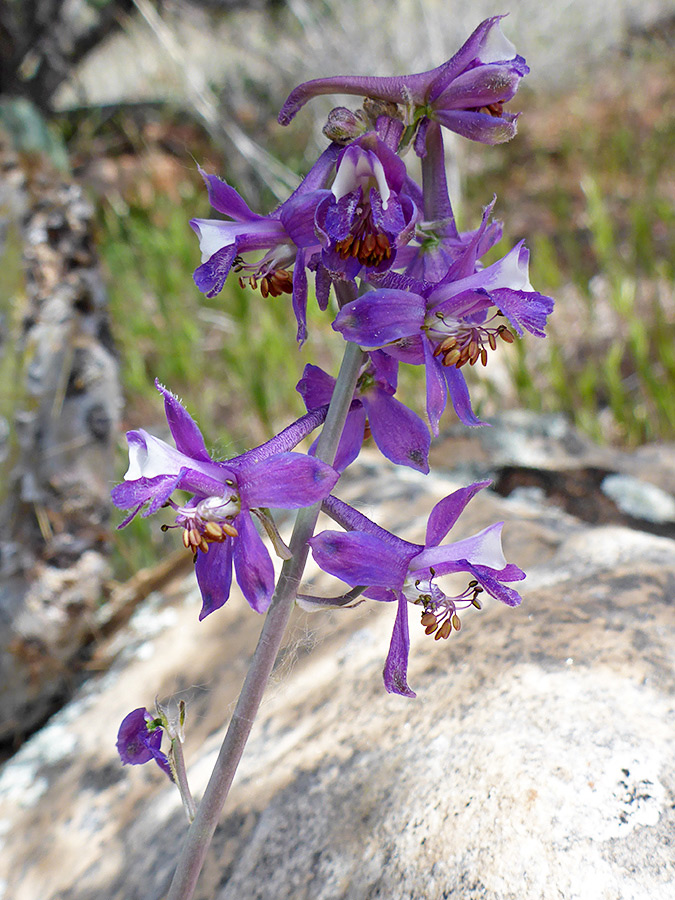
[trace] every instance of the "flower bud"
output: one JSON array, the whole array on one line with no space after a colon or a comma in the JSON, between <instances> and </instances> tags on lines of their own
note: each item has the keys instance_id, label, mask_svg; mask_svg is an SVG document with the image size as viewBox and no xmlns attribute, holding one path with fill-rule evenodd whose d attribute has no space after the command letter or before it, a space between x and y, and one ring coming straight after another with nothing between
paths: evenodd
<instances>
[{"instance_id":1,"label":"flower bud","mask_svg":"<svg viewBox=\"0 0 675 900\"><path fill-rule=\"evenodd\" d=\"M337 107L330 111L326 124L323 128L323 134L330 140L339 144L346 144L354 140L367 132L369 127L362 111L358 110L354 112L345 107Z\"/></svg>"}]
</instances>

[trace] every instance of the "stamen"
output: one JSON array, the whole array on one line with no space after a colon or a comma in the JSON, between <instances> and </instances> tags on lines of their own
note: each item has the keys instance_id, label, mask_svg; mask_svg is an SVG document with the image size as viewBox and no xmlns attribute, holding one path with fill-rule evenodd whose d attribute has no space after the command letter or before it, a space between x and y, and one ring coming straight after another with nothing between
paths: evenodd
<instances>
[{"instance_id":1,"label":"stamen","mask_svg":"<svg viewBox=\"0 0 675 900\"><path fill-rule=\"evenodd\" d=\"M357 259L363 266L375 267L392 257L392 249L388 237L377 229L372 220L372 213L369 205L357 212L358 217L352 225L349 235L336 243L335 248L342 259L347 260L351 258Z\"/></svg>"},{"instance_id":2,"label":"stamen","mask_svg":"<svg viewBox=\"0 0 675 900\"><path fill-rule=\"evenodd\" d=\"M421 624L424 628L427 635L433 634L435 640L446 640L455 631L461 631L461 621L457 611L472 606L477 609L481 609L481 605L477 598L484 590L476 579L472 579L462 593L453 597L449 597L442 593L438 587L432 583L436 573L431 572L431 578L428 582L419 579L414 582L415 590L419 592L417 598L413 600L410 596L406 595L411 602L422 604Z\"/></svg>"},{"instance_id":3,"label":"stamen","mask_svg":"<svg viewBox=\"0 0 675 900\"><path fill-rule=\"evenodd\" d=\"M494 117L501 117L503 114L503 109L504 101L500 100L495 102L479 108L477 112L483 112L488 114Z\"/></svg>"},{"instance_id":4,"label":"stamen","mask_svg":"<svg viewBox=\"0 0 675 900\"><path fill-rule=\"evenodd\" d=\"M487 365L488 349L496 350L498 337L507 343L513 343L515 337L505 324L491 324L503 314L498 312L481 324L474 324L450 317L446 319L443 313L435 312L435 318L439 322L426 326L427 334L434 344L433 355L441 358L442 364L447 367L453 366L459 369L468 364L473 366L480 361L483 366Z\"/></svg>"}]
</instances>

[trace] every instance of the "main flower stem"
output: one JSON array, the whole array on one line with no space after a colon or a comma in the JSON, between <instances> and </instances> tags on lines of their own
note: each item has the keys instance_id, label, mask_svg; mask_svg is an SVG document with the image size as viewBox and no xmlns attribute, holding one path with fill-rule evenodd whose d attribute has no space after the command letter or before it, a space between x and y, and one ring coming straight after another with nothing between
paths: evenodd
<instances>
[{"instance_id":1,"label":"main flower stem","mask_svg":"<svg viewBox=\"0 0 675 900\"><path fill-rule=\"evenodd\" d=\"M321 506L320 501L313 506L299 510L289 546L293 554L284 564L244 683L212 774L187 835L166 900L191 900L207 852L263 696L266 685L281 645L308 556L308 540L312 537ZM329 464L333 461L353 396L364 354L356 344L347 343L328 412L317 446L316 456Z\"/></svg>"}]
</instances>

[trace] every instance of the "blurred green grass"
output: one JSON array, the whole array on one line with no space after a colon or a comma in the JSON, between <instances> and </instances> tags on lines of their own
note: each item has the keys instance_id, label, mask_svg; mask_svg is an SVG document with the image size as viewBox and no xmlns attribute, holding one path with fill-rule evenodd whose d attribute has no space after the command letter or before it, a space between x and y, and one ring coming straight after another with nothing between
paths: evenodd
<instances>
[{"instance_id":1,"label":"blurred green grass","mask_svg":"<svg viewBox=\"0 0 675 900\"><path fill-rule=\"evenodd\" d=\"M675 433L675 175L671 150L675 144L675 66L671 54L651 49L624 60L599 80L554 99L519 93L520 133L511 144L493 148L473 145L462 153L463 197L460 219L464 228L476 227L481 207L498 192L497 214L505 221L505 240L492 252L496 258L523 236L531 251L531 281L538 290L557 299L546 342L528 336L507 351L507 382L472 371L478 412L487 416L505 403L545 411L563 411L594 439L632 446L654 439L672 439ZM196 169L183 163L171 188L111 194L100 202L100 247L109 275L110 304L128 404L124 415L128 427L164 428L161 405L153 386L155 377L184 399L216 455L230 456L266 438L304 410L294 387L307 360L334 371L342 347L310 297L308 343L299 351L295 343L295 323L288 296L265 300L232 278L219 298L202 298L193 284L192 273L199 260L198 243L188 224L189 218L212 216ZM158 551L144 539L145 525L122 532L117 571L128 574ZM402 378L402 399L423 412L423 373L410 370ZM288 158L303 157L296 146ZM120 474L126 451L120 446Z\"/></svg>"}]
</instances>

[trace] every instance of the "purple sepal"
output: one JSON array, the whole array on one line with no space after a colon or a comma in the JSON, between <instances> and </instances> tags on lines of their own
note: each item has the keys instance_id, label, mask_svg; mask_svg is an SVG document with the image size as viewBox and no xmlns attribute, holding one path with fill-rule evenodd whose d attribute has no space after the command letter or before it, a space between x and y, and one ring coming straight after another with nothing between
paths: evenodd
<instances>
[{"instance_id":1,"label":"purple sepal","mask_svg":"<svg viewBox=\"0 0 675 900\"><path fill-rule=\"evenodd\" d=\"M426 373L426 411L433 434L438 437L439 431L439 422L447 403L447 383L444 377L440 361L433 356L432 348L430 343L425 336L422 340Z\"/></svg>"},{"instance_id":2,"label":"purple sepal","mask_svg":"<svg viewBox=\"0 0 675 900\"><path fill-rule=\"evenodd\" d=\"M389 149L396 153L405 128L402 121L398 119L394 119L389 116L384 115L377 117L376 126L376 131L378 136Z\"/></svg>"},{"instance_id":3,"label":"purple sepal","mask_svg":"<svg viewBox=\"0 0 675 900\"><path fill-rule=\"evenodd\" d=\"M299 249L293 271L293 281L292 304L297 323L296 338L297 343L302 346L307 337L307 329L306 322L308 287L307 276L305 266L305 252Z\"/></svg>"},{"instance_id":4,"label":"purple sepal","mask_svg":"<svg viewBox=\"0 0 675 900\"><path fill-rule=\"evenodd\" d=\"M341 473L357 459L364 441L366 418L366 411L362 405L352 410L347 414L345 425L338 446L333 464L334 469ZM315 452L315 444L312 451Z\"/></svg>"},{"instance_id":5,"label":"purple sepal","mask_svg":"<svg viewBox=\"0 0 675 900\"><path fill-rule=\"evenodd\" d=\"M399 591L396 616L389 649L383 672L384 684L387 691L411 698L417 697L407 683L407 673L410 643L408 621L407 599Z\"/></svg>"},{"instance_id":6,"label":"purple sepal","mask_svg":"<svg viewBox=\"0 0 675 900\"><path fill-rule=\"evenodd\" d=\"M307 364L304 369L302 377L295 388L301 396L308 410L330 403L335 385L335 379L318 366Z\"/></svg>"},{"instance_id":7,"label":"purple sepal","mask_svg":"<svg viewBox=\"0 0 675 900\"><path fill-rule=\"evenodd\" d=\"M387 388L388 392L393 394L396 390L398 377L398 361L381 350L370 351L369 356L376 379L380 382L382 386Z\"/></svg>"},{"instance_id":8,"label":"purple sepal","mask_svg":"<svg viewBox=\"0 0 675 900\"><path fill-rule=\"evenodd\" d=\"M448 367L443 366L442 369L446 380L451 401L458 417L463 424L470 426L480 426L490 424L481 420L474 412L472 408L468 388L463 373L459 370L452 366Z\"/></svg>"},{"instance_id":9,"label":"purple sepal","mask_svg":"<svg viewBox=\"0 0 675 900\"><path fill-rule=\"evenodd\" d=\"M314 223L315 215L318 204L333 195L328 189L295 195L284 203L280 210L280 221L295 244L299 247L305 248L317 245Z\"/></svg>"},{"instance_id":10,"label":"purple sepal","mask_svg":"<svg viewBox=\"0 0 675 900\"><path fill-rule=\"evenodd\" d=\"M347 340L368 348L377 348L397 339L406 337L417 332L424 321L425 309L425 300L420 296L407 291L383 289L370 292L351 303L346 304L337 315L332 327Z\"/></svg>"},{"instance_id":11,"label":"purple sepal","mask_svg":"<svg viewBox=\"0 0 675 900\"><path fill-rule=\"evenodd\" d=\"M268 507L294 509L309 506L328 495L337 482L339 475L332 467L319 460L300 453L288 452L277 454L265 460L258 461L251 467L243 466L237 470L237 481L241 498L247 507Z\"/></svg>"},{"instance_id":12,"label":"purple sepal","mask_svg":"<svg viewBox=\"0 0 675 900\"><path fill-rule=\"evenodd\" d=\"M499 118L489 114L475 111L455 110L437 110L434 118L442 125L466 138L491 145L502 143L510 140L515 136L517 129L517 120L520 115L503 112Z\"/></svg>"},{"instance_id":13,"label":"purple sepal","mask_svg":"<svg viewBox=\"0 0 675 900\"><path fill-rule=\"evenodd\" d=\"M202 599L202 606L199 616L200 621L224 605L230 595L232 576L232 542L228 540L222 543L211 543L207 553L199 552L195 563L195 572ZM234 525L238 525L239 516Z\"/></svg>"},{"instance_id":14,"label":"purple sepal","mask_svg":"<svg viewBox=\"0 0 675 900\"><path fill-rule=\"evenodd\" d=\"M484 481L474 483L458 490L444 498L435 505L429 517L427 526L425 543L426 547L438 545L453 527L466 506L479 491L490 485L492 481Z\"/></svg>"},{"instance_id":15,"label":"purple sepal","mask_svg":"<svg viewBox=\"0 0 675 900\"><path fill-rule=\"evenodd\" d=\"M362 401L366 409L373 437L378 447L384 456L396 464L408 466L425 474L429 472L428 456L430 445L430 436L427 426L416 414L388 393L378 387L369 391L362 396Z\"/></svg>"},{"instance_id":16,"label":"purple sepal","mask_svg":"<svg viewBox=\"0 0 675 900\"><path fill-rule=\"evenodd\" d=\"M267 610L273 594L275 581L273 564L266 548L254 525L249 512L243 510L235 521L239 536L234 543L233 556L237 582L250 606L256 612L263 613Z\"/></svg>"},{"instance_id":17,"label":"purple sepal","mask_svg":"<svg viewBox=\"0 0 675 900\"><path fill-rule=\"evenodd\" d=\"M228 216L236 221L243 222L261 220L263 217L253 212L236 190L225 181L217 176L208 174L199 166L197 167L206 185L210 204L216 211Z\"/></svg>"},{"instance_id":18,"label":"purple sepal","mask_svg":"<svg viewBox=\"0 0 675 900\"><path fill-rule=\"evenodd\" d=\"M309 540L314 559L323 570L353 586L360 585L391 587L399 587L403 585L408 565L408 559L416 554L414 546L408 556L403 556L398 549L377 536L363 532L347 532L325 531Z\"/></svg>"},{"instance_id":19,"label":"purple sepal","mask_svg":"<svg viewBox=\"0 0 675 900\"><path fill-rule=\"evenodd\" d=\"M175 396L156 379L155 384L156 388L163 396L167 421L177 449L193 459L211 463L211 459L206 449L203 437L200 430L185 408Z\"/></svg>"}]
</instances>

